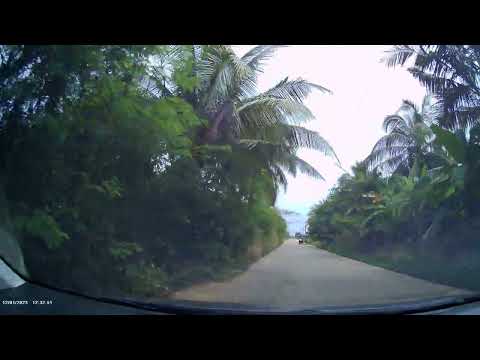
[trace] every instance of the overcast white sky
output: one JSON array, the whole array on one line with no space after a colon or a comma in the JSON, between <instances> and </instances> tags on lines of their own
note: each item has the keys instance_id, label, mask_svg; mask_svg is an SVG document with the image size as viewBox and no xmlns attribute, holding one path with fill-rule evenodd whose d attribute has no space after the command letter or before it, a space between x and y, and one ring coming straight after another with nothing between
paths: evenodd
<instances>
[{"instance_id":1,"label":"overcast white sky","mask_svg":"<svg viewBox=\"0 0 480 360\"><path fill-rule=\"evenodd\" d=\"M368 155L376 141L384 134L381 128L382 121L386 115L392 114L400 107L402 99L409 99L420 104L425 92L424 88L403 68L388 68L380 60L391 46L362 46L358 45L338 46L325 45L321 46L304 45L281 48L265 67L264 73L259 76L258 86L260 91L265 91L287 76L292 79L300 77L330 89L334 94L329 95L318 92L313 92L305 102L317 118L304 126L320 133L331 144L338 156L344 169L349 170L351 166ZM286 193L281 193L277 202L277 207L296 211L306 214L312 205L323 199L342 173L330 159L324 157L321 153L309 150L301 150L298 155L317 168L327 181L315 180L299 173L296 178L288 177L289 185ZM233 46L237 54L241 56L253 46Z\"/></svg>"}]
</instances>

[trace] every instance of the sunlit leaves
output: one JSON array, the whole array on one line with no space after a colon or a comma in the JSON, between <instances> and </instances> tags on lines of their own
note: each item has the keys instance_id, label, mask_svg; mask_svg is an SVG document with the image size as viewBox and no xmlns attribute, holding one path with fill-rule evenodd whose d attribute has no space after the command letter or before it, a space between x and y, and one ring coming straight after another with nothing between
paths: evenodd
<instances>
[{"instance_id":1,"label":"sunlit leaves","mask_svg":"<svg viewBox=\"0 0 480 360\"><path fill-rule=\"evenodd\" d=\"M68 234L62 231L55 219L52 216L41 210L36 209L31 216L19 216L14 219L14 224L17 230L17 231L24 232L32 236L37 237L44 241L46 246L51 250L58 249L64 242L70 238Z\"/></svg>"}]
</instances>

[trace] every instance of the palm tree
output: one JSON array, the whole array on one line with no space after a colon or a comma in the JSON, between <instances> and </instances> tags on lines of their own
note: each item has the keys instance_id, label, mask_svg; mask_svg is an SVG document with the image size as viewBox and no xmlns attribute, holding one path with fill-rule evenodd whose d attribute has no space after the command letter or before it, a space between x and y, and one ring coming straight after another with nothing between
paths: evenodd
<instances>
[{"instance_id":1,"label":"palm tree","mask_svg":"<svg viewBox=\"0 0 480 360\"><path fill-rule=\"evenodd\" d=\"M438 125L450 129L465 128L480 122L480 46L474 45L422 45L416 46L400 45L393 48L384 60L388 66L405 65L409 59L413 60L413 65L407 70L416 78L437 98L445 114Z\"/></svg>"},{"instance_id":2,"label":"palm tree","mask_svg":"<svg viewBox=\"0 0 480 360\"><path fill-rule=\"evenodd\" d=\"M237 56L230 46L221 45L209 46L172 46L170 54L171 58L188 56L191 60L191 73L198 81L198 86L191 92L171 84L160 83L170 94L180 96L190 102L200 116L208 121L198 134L196 142L200 144L229 144L248 151L267 168L277 187L287 183L285 172L295 175L298 171L322 179L321 175L316 169L296 155L298 149L304 147L318 150L329 156L337 157L328 142L317 133L299 125L314 118L313 113L302 103L313 89L326 93L331 92L323 87L300 79L292 80L285 78L272 88L262 93L257 90L256 83L257 77L263 70L264 62L269 59L280 46L256 46L241 57Z\"/></svg>"},{"instance_id":3,"label":"palm tree","mask_svg":"<svg viewBox=\"0 0 480 360\"><path fill-rule=\"evenodd\" d=\"M387 134L377 141L372 151L366 160L369 170L375 169L387 173L397 173L406 175L411 171L418 172L423 165L429 165L436 160L436 155L432 152L433 148L432 141L434 136L429 126L437 122L440 116L439 110L437 106L432 104L431 97L425 96L420 110L412 101L404 100L402 105L396 114L387 116L383 123L383 129Z\"/></svg>"}]
</instances>

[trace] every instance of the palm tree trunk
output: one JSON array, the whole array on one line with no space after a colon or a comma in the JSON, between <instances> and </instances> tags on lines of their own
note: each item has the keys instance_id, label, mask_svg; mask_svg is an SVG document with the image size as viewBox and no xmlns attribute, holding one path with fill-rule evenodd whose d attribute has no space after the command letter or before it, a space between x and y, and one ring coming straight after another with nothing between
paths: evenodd
<instances>
[{"instance_id":1,"label":"palm tree trunk","mask_svg":"<svg viewBox=\"0 0 480 360\"><path fill-rule=\"evenodd\" d=\"M207 128L202 137L202 143L207 143L205 144L213 143L217 141L219 137L219 129L222 124L227 118L229 116L231 116L233 109L233 104L229 101L224 103L211 122L210 126Z\"/></svg>"}]
</instances>

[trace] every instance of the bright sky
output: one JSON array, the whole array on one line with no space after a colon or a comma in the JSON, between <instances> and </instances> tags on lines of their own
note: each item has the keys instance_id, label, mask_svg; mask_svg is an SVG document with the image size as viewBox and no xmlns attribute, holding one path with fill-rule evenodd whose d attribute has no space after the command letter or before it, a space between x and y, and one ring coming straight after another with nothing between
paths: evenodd
<instances>
[{"instance_id":1,"label":"bright sky","mask_svg":"<svg viewBox=\"0 0 480 360\"><path fill-rule=\"evenodd\" d=\"M364 159L370 152L376 141L384 134L381 127L384 117L397 111L403 99L409 99L420 105L425 92L424 88L403 68L388 68L380 60L391 46L355 45L341 46L323 45L319 46L303 45L279 49L272 59L265 65L264 73L259 76L258 85L260 91L267 90L287 76L292 79L300 77L311 82L324 86L332 91L332 95L314 92L308 97L305 103L317 118L303 126L319 132L333 147L341 162L342 167L347 170L358 161ZM289 185L286 193L280 193L276 206L306 214L312 205L323 199L342 173L334 164L332 160L315 151L307 150L300 150L298 155L311 164L322 174L326 181L316 180L300 174L295 178L288 177ZM253 46L233 46L237 54L241 56Z\"/></svg>"}]
</instances>

